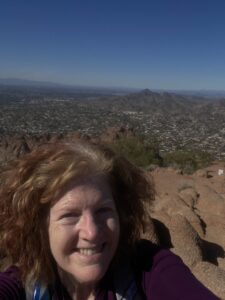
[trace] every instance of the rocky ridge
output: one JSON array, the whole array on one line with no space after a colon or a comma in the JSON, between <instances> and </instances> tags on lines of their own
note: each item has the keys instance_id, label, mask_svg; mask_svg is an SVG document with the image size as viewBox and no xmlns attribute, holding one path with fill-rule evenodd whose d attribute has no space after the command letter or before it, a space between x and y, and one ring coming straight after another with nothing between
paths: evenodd
<instances>
[{"instance_id":1,"label":"rocky ridge","mask_svg":"<svg viewBox=\"0 0 225 300\"><path fill-rule=\"evenodd\" d=\"M198 171L192 175L184 175L177 170L169 168L157 168L151 172L154 179L156 191L156 198L150 214L154 225L154 232L148 233L146 237L163 246L170 248L173 252L180 256L196 277L219 297L225 300L225 183L225 163L221 162L214 162L211 166Z\"/></svg>"}]
</instances>

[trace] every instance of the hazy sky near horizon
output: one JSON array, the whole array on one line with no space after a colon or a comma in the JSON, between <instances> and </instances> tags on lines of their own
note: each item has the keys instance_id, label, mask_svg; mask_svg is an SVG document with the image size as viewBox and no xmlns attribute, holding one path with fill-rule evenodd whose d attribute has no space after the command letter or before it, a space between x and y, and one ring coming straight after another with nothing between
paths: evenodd
<instances>
[{"instance_id":1,"label":"hazy sky near horizon","mask_svg":"<svg viewBox=\"0 0 225 300\"><path fill-rule=\"evenodd\" d=\"M0 6L0 78L19 78L64 83L78 85L171 89L208 89L225 90L225 0L135 0L67 0L63 1L51 0L26 1L22 0L2 0Z\"/></svg>"}]
</instances>

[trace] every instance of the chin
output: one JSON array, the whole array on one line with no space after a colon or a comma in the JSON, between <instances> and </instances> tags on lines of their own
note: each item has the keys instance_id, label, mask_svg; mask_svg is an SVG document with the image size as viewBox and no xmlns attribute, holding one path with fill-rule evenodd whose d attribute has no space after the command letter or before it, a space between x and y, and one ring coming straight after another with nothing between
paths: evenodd
<instances>
[{"instance_id":1,"label":"chin","mask_svg":"<svg viewBox=\"0 0 225 300\"><path fill-rule=\"evenodd\" d=\"M107 270L108 269L103 268L100 266L90 266L88 267L84 267L82 271L81 269L80 272L72 272L72 274L71 274L74 278L75 280L81 284L97 284L104 276Z\"/></svg>"}]
</instances>

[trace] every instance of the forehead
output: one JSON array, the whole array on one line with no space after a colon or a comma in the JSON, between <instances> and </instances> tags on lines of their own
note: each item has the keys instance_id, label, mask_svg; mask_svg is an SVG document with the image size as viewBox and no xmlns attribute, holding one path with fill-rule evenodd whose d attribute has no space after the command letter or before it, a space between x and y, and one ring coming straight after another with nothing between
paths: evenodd
<instances>
[{"instance_id":1,"label":"forehead","mask_svg":"<svg viewBox=\"0 0 225 300\"><path fill-rule=\"evenodd\" d=\"M105 177L101 176L93 176L95 177L90 177L82 179L71 181L70 183L54 205L59 208L62 207L73 206L77 207L84 206L91 206L100 203L113 201L113 198L110 185L109 184Z\"/></svg>"}]
</instances>

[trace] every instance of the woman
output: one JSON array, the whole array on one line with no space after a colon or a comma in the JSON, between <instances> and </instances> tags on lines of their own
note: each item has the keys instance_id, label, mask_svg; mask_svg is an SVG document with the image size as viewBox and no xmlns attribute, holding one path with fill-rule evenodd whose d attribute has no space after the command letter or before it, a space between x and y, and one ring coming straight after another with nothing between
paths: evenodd
<instances>
[{"instance_id":1,"label":"woman","mask_svg":"<svg viewBox=\"0 0 225 300\"><path fill-rule=\"evenodd\" d=\"M96 146L78 141L76 144L69 144L45 145L20 159L5 170L2 175L0 195L0 231L1 247L7 257L11 258L11 266L0 274L0 300L41 299L119 299L147 299L151 300L166 299L218 299L198 282L179 258L167 250L161 249L147 241L139 240L147 225L149 205L154 198L154 190L151 181L144 172L134 166L124 158L116 156L112 151L100 146Z\"/></svg>"}]
</instances>

